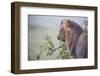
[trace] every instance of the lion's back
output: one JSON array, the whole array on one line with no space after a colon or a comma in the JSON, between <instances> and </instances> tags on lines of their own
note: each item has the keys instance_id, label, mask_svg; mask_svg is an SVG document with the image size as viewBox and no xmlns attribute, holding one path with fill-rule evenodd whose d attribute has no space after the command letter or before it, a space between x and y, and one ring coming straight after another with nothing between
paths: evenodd
<instances>
[{"instance_id":1,"label":"lion's back","mask_svg":"<svg viewBox=\"0 0 100 76\"><path fill-rule=\"evenodd\" d=\"M76 58L87 58L88 50L87 45L88 47L88 38L87 33L82 33L79 38L77 43L76 50Z\"/></svg>"}]
</instances>

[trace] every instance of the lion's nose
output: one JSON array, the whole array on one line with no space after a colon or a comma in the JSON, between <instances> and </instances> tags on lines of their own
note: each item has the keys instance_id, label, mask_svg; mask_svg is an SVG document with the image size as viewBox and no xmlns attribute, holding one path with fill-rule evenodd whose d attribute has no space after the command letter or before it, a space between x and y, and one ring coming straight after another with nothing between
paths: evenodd
<instances>
[{"instance_id":1,"label":"lion's nose","mask_svg":"<svg viewBox=\"0 0 100 76\"><path fill-rule=\"evenodd\" d=\"M58 36L58 41L60 38L60 36Z\"/></svg>"}]
</instances>

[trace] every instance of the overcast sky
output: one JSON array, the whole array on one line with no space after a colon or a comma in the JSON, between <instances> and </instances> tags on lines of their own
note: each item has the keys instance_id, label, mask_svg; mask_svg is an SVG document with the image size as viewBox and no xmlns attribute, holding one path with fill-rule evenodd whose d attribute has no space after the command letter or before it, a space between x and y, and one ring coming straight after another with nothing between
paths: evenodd
<instances>
[{"instance_id":1,"label":"overcast sky","mask_svg":"<svg viewBox=\"0 0 100 76\"><path fill-rule=\"evenodd\" d=\"M85 23L83 22L88 20L88 18L86 17L77 17L69 16L71 17L67 16L66 17L60 16L45 16L39 15L41 16L36 15L38 16L34 15L29 15L28 17L28 21L29 27L32 26L37 26L48 27L48 26L52 28L53 27L54 28L58 26L56 25L59 25L61 21L61 20L65 18L65 19L69 19L74 21L81 25L81 24Z\"/></svg>"}]
</instances>

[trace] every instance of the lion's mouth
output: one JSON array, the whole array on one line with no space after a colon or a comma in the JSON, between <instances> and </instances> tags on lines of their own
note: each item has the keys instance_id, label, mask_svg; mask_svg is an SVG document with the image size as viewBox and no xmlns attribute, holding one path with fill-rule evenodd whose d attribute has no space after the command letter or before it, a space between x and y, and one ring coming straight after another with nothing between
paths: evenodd
<instances>
[{"instance_id":1,"label":"lion's mouth","mask_svg":"<svg viewBox=\"0 0 100 76\"><path fill-rule=\"evenodd\" d=\"M65 42L65 39L62 37L58 36L58 40L60 40L64 42Z\"/></svg>"},{"instance_id":2,"label":"lion's mouth","mask_svg":"<svg viewBox=\"0 0 100 76\"><path fill-rule=\"evenodd\" d=\"M59 38L57 39L64 42L65 42L65 39Z\"/></svg>"},{"instance_id":3,"label":"lion's mouth","mask_svg":"<svg viewBox=\"0 0 100 76\"><path fill-rule=\"evenodd\" d=\"M61 41L65 42L65 39L61 39Z\"/></svg>"}]
</instances>

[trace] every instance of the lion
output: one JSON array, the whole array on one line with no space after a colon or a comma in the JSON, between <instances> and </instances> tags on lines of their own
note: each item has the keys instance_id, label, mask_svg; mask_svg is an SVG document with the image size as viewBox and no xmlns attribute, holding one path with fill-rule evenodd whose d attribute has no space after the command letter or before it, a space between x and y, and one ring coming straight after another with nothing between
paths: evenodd
<instances>
[{"instance_id":1,"label":"lion","mask_svg":"<svg viewBox=\"0 0 100 76\"><path fill-rule=\"evenodd\" d=\"M87 58L88 46L87 48L88 44L87 38L88 36L87 35L87 31L84 30L80 25L73 21L65 19L64 18L61 22L58 36L58 40L60 40L64 42L65 46L65 47L68 51L72 58Z\"/></svg>"}]
</instances>

